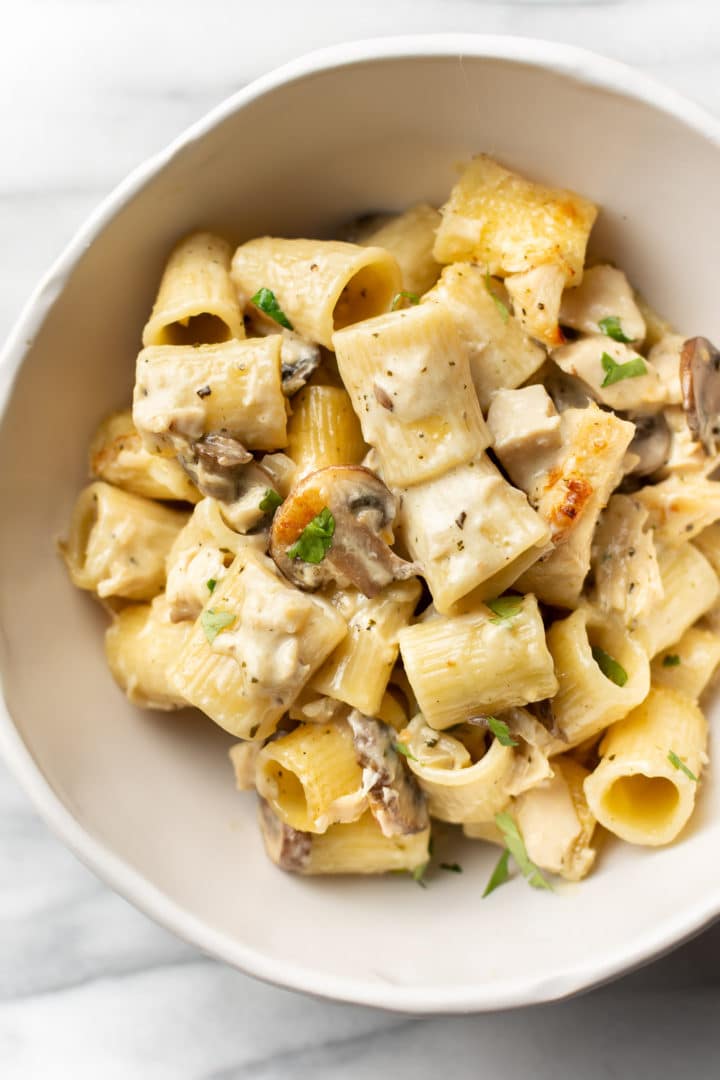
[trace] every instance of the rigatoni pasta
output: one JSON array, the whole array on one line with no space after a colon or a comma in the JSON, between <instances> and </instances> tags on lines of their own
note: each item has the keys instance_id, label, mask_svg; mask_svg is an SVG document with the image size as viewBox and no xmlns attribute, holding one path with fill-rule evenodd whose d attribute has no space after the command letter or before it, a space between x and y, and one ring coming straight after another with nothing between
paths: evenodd
<instances>
[{"instance_id":1,"label":"rigatoni pasta","mask_svg":"<svg viewBox=\"0 0 720 1080\"><path fill-rule=\"evenodd\" d=\"M595 824L632 843L656 846L674 841L690 818L707 761L707 723L700 708L720 661L720 352L704 337L683 338L643 300L620 268L584 259L597 208L581 195L524 178L483 154L469 162L440 211L425 203L355 222L342 239L250 238L234 251L226 239L201 230L179 240L168 261L137 357L133 404L103 420L91 441L91 484L79 495L63 551L72 582L101 600L112 619L105 641L110 672L133 705L165 710L191 708L239 739L229 752L237 788L256 797L267 855L278 867L301 875L407 873L421 883L432 858L432 820L461 828L467 837L504 847L484 894L506 881L510 857L533 887L549 889L555 876L577 882L593 868Z\"/></svg>"}]
</instances>

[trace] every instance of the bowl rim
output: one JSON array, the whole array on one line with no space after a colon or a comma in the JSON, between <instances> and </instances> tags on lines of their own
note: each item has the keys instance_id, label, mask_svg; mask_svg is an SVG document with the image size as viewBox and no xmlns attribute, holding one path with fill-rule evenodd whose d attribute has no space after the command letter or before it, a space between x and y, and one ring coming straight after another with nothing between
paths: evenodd
<instances>
[{"instance_id":1,"label":"bowl rim","mask_svg":"<svg viewBox=\"0 0 720 1080\"><path fill-rule=\"evenodd\" d=\"M0 684L0 754L46 824L97 877L163 927L205 953L229 963L245 973L275 985L334 1000L418 1014L491 1011L558 1000L599 985L654 958L697 933L720 916L720 885L714 896L705 896L646 931L631 947L605 951L603 957L582 961L573 969L549 976L514 978L490 983L414 987L321 973L305 966L285 964L208 927L199 917L191 915L83 827L56 794L13 722ZM85 251L115 214L184 149L231 115L271 91L322 72L378 61L442 58L502 60L551 70L579 83L644 103L675 118L720 148L720 121L700 106L632 67L579 47L549 41L504 35L441 33L370 38L314 50L264 74L218 104L157 153L139 165L106 196L83 223L32 292L0 352L0 425L4 420L14 381L35 335L64 288L64 284Z\"/></svg>"}]
</instances>

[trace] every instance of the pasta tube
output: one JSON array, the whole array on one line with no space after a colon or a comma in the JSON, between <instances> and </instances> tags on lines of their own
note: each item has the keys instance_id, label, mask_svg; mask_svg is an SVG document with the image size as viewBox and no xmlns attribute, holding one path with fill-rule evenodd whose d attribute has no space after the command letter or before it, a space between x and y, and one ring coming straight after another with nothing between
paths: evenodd
<instances>
[{"instance_id":1,"label":"pasta tube","mask_svg":"<svg viewBox=\"0 0 720 1080\"><path fill-rule=\"evenodd\" d=\"M628 716L610 728L600 746L601 762L584 783L588 805L600 824L629 843L654 846L670 843L682 831L694 808L698 784L705 759L707 739L707 723L697 704L671 689L652 689L646 700Z\"/></svg>"},{"instance_id":2,"label":"pasta tube","mask_svg":"<svg viewBox=\"0 0 720 1080\"><path fill-rule=\"evenodd\" d=\"M580 283L588 238L598 210L587 200L570 191L549 188L525 179L501 166L486 155L478 155L465 167L442 210L442 224L438 230L434 250L435 258L442 263L474 261L494 275L521 273L539 265L556 264L562 268L568 281Z\"/></svg>"},{"instance_id":3,"label":"pasta tube","mask_svg":"<svg viewBox=\"0 0 720 1080\"><path fill-rule=\"evenodd\" d=\"M333 332L387 311L393 297L402 287L401 269L391 254L378 246L363 247L338 241L328 241L263 237L241 245L235 253L232 262L232 279L242 296L249 301L262 287L271 290L280 308L293 328L303 337L332 349Z\"/></svg>"},{"instance_id":4,"label":"pasta tube","mask_svg":"<svg viewBox=\"0 0 720 1080\"><path fill-rule=\"evenodd\" d=\"M133 409L133 420L148 452L172 456L177 450L209 433L219 433L237 439L249 450L274 450L286 445L287 407L281 384L280 349L281 335L272 336L205 346L162 346L142 349L137 359Z\"/></svg>"},{"instance_id":5,"label":"pasta tube","mask_svg":"<svg viewBox=\"0 0 720 1080\"><path fill-rule=\"evenodd\" d=\"M393 667L397 659L399 649L398 632L409 623L420 595L421 587L417 579L391 583L372 599L360 593L349 598L348 633L310 681L310 687L320 693L342 701L372 717L378 716ZM337 607L343 614L343 605Z\"/></svg>"},{"instance_id":6,"label":"pasta tube","mask_svg":"<svg viewBox=\"0 0 720 1080\"><path fill-rule=\"evenodd\" d=\"M406 672L422 713L430 727L444 729L475 715L490 713L554 696L558 688L551 657L546 646L544 628L536 600L532 595L517 599L517 612L508 617L499 617L487 608L454 617L438 616L399 631L400 649Z\"/></svg>"},{"instance_id":7,"label":"pasta tube","mask_svg":"<svg viewBox=\"0 0 720 1080\"><path fill-rule=\"evenodd\" d=\"M680 639L667 649L658 654L651 663L651 679L653 685L674 690L693 700L697 701L710 682L720 662L720 636L710 630L697 626L687 629Z\"/></svg>"},{"instance_id":8,"label":"pasta tube","mask_svg":"<svg viewBox=\"0 0 720 1080\"><path fill-rule=\"evenodd\" d=\"M369 448L363 439L360 425L347 392L340 387L311 385L304 388L293 398L292 415L288 424L287 453L297 467L297 479L309 473L331 465L351 465L360 464Z\"/></svg>"},{"instance_id":9,"label":"pasta tube","mask_svg":"<svg viewBox=\"0 0 720 1080\"><path fill-rule=\"evenodd\" d=\"M178 244L171 254L165 269L152 313L143 331L143 346L213 344L245 336L242 315L229 273L231 249L226 241L208 232L198 232L187 237Z\"/></svg>"},{"instance_id":10,"label":"pasta tube","mask_svg":"<svg viewBox=\"0 0 720 1080\"><path fill-rule=\"evenodd\" d=\"M266 738L317 668L347 633L346 622L323 600L297 590L278 574L272 561L248 548L240 551L226 575L210 595L185 647L178 654L170 676L177 692L227 730L241 739Z\"/></svg>"},{"instance_id":11,"label":"pasta tube","mask_svg":"<svg viewBox=\"0 0 720 1080\"><path fill-rule=\"evenodd\" d=\"M72 516L68 540L59 545L72 581L79 588L95 592L102 599L114 596L137 600L149 600L162 590L165 580L165 560L172 545L187 519L187 515L141 497L121 490L101 481L86 486L77 498Z\"/></svg>"},{"instance_id":12,"label":"pasta tube","mask_svg":"<svg viewBox=\"0 0 720 1080\"><path fill-rule=\"evenodd\" d=\"M105 636L105 653L110 670L117 684L125 693L132 704L142 707L168 711L184 707L188 703L175 690L167 674L175 656L187 641L192 628L190 623L177 624L171 621L164 596L159 596L150 604L129 605L114 615L113 621Z\"/></svg>"},{"instance_id":13,"label":"pasta tube","mask_svg":"<svg viewBox=\"0 0 720 1080\"><path fill-rule=\"evenodd\" d=\"M441 613L450 613L457 601L471 593L473 601L500 594L546 550L550 535L548 527L529 505L524 494L509 484L485 454L438 477L402 490L398 526L410 557L419 564L430 588L435 606Z\"/></svg>"},{"instance_id":14,"label":"pasta tube","mask_svg":"<svg viewBox=\"0 0 720 1080\"><path fill-rule=\"evenodd\" d=\"M360 420L364 439L378 451L386 483L409 487L438 475L477 456L489 443L489 435L472 385L467 354L450 315L438 304L423 304L407 310L393 312L335 333L334 340L339 370Z\"/></svg>"},{"instance_id":15,"label":"pasta tube","mask_svg":"<svg viewBox=\"0 0 720 1080\"><path fill-rule=\"evenodd\" d=\"M414 871L425 865L429 858L430 827L414 833L385 836L371 813L366 811L357 821L332 825L322 834L301 832L284 825L265 800L261 800L259 807L260 826L269 858L282 869L304 875L347 874L377 874L389 872Z\"/></svg>"},{"instance_id":16,"label":"pasta tube","mask_svg":"<svg viewBox=\"0 0 720 1080\"><path fill-rule=\"evenodd\" d=\"M361 245L380 247L390 252L395 258L401 270L403 289L417 296L421 295L431 288L439 276L441 268L432 255L436 229L442 220L439 211L426 204L419 204L385 222L358 241Z\"/></svg>"},{"instance_id":17,"label":"pasta tube","mask_svg":"<svg viewBox=\"0 0 720 1080\"><path fill-rule=\"evenodd\" d=\"M706 558L691 542L680 546L671 548L663 546L658 549L658 564L663 587L663 597L645 613L645 620L640 629L648 654L651 658L680 639L688 628L713 607L720 594L720 583L714 570Z\"/></svg>"},{"instance_id":18,"label":"pasta tube","mask_svg":"<svg viewBox=\"0 0 720 1080\"><path fill-rule=\"evenodd\" d=\"M233 770L237 791L255 790L256 762L261 748L258 742L242 741L233 745L228 752L229 757Z\"/></svg>"},{"instance_id":19,"label":"pasta tube","mask_svg":"<svg viewBox=\"0 0 720 1080\"><path fill-rule=\"evenodd\" d=\"M363 774L356 755L352 733L346 721L341 720L323 724L302 724L293 731L269 742L258 754L256 766L256 789L284 824L304 832L325 832L329 826L338 822L356 820L368 807L368 796L363 790Z\"/></svg>"},{"instance_id":20,"label":"pasta tube","mask_svg":"<svg viewBox=\"0 0 720 1080\"><path fill-rule=\"evenodd\" d=\"M201 495L177 460L159 457L146 451L132 421L132 409L112 414L103 421L96 431L91 442L89 459L91 475L132 493L154 499L183 501L194 503L200 501Z\"/></svg>"},{"instance_id":21,"label":"pasta tube","mask_svg":"<svg viewBox=\"0 0 720 1080\"><path fill-rule=\"evenodd\" d=\"M546 358L544 349L530 338L516 319L508 314L508 308L498 294L498 286L491 282L484 268L468 263L458 263L444 268L438 282L423 298L422 303L437 303L449 312L468 354L472 380L482 409L487 411L494 391L503 388L514 388L519 386L541 367Z\"/></svg>"},{"instance_id":22,"label":"pasta tube","mask_svg":"<svg viewBox=\"0 0 720 1080\"><path fill-rule=\"evenodd\" d=\"M605 617L599 619L586 609L579 609L565 619L556 621L547 633L547 644L553 659L559 686L552 704L553 717L569 747L576 746L627 714L645 698L650 686L649 662L642 645L618 622ZM602 655L614 661L614 668Z\"/></svg>"}]
</instances>

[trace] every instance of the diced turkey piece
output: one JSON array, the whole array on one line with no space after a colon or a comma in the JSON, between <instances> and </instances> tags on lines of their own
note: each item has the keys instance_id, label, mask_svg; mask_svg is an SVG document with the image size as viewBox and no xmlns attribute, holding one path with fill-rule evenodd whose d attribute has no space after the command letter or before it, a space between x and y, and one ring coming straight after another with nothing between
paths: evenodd
<instances>
[{"instance_id":1,"label":"diced turkey piece","mask_svg":"<svg viewBox=\"0 0 720 1080\"><path fill-rule=\"evenodd\" d=\"M685 340L682 335L671 333L665 335L648 351L648 360L657 371L666 389L666 399L668 404L675 405L682 404L682 392L680 384L680 357Z\"/></svg>"},{"instance_id":2,"label":"diced turkey piece","mask_svg":"<svg viewBox=\"0 0 720 1080\"><path fill-rule=\"evenodd\" d=\"M543 386L538 384L512 390L498 390L493 396L486 420L493 439L493 449L505 470L514 484L531 495L535 485L534 478L547 470L555 453L561 445L560 418L552 400Z\"/></svg>"},{"instance_id":3,"label":"diced turkey piece","mask_svg":"<svg viewBox=\"0 0 720 1080\"><path fill-rule=\"evenodd\" d=\"M609 265L599 265L585 270L581 284L565 291L560 309L560 321L562 325L589 334L602 333L601 321L608 318L618 318L622 335L634 344L644 341L646 330L645 322L635 299L633 291L623 272Z\"/></svg>"},{"instance_id":4,"label":"diced turkey piece","mask_svg":"<svg viewBox=\"0 0 720 1080\"><path fill-rule=\"evenodd\" d=\"M551 347L560 345L564 340L558 324L562 297L566 281L565 273L559 265L545 264L520 274L510 275L505 278L505 288L512 301L514 314L526 332L532 337Z\"/></svg>"},{"instance_id":5,"label":"diced turkey piece","mask_svg":"<svg viewBox=\"0 0 720 1080\"><path fill-rule=\"evenodd\" d=\"M600 403L618 411L655 412L666 401L666 393L664 385L653 365L644 359L645 373L624 378L603 387L607 374L601 359L605 353L616 365L626 364L638 358L638 354L632 347L602 335L590 335L554 350L552 356L555 363L568 374L578 377L589 387L593 397Z\"/></svg>"}]
</instances>

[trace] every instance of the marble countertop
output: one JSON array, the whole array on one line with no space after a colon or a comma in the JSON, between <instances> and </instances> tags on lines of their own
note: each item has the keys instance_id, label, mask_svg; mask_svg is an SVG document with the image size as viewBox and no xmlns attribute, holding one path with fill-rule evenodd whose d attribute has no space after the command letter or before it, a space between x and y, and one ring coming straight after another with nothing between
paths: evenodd
<instances>
[{"instance_id":1,"label":"marble countertop","mask_svg":"<svg viewBox=\"0 0 720 1080\"><path fill-rule=\"evenodd\" d=\"M172 938L95 879L49 832L5 768L0 764L0 1075L8 1080L135 1080L371 1078L385 1068L396 1080L430 1078L441 1070L450 1076L591 1080L613 1077L716 1078L720 1000L720 924L646 969L573 1001L496 1015L418 1019L314 1000L255 982ZM3 62L0 68L0 236L0 337L5 335L36 280L96 203L125 173L229 93L279 63L318 46L375 35L442 30L519 34L580 44L636 65L720 114L720 7L715 0L517 0L368 0L353 6L332 0L276 0L272 6L241 0L154 0L9 0L3 11Z\"/></svg>"}]
</instances>

